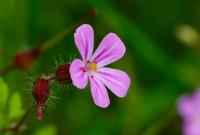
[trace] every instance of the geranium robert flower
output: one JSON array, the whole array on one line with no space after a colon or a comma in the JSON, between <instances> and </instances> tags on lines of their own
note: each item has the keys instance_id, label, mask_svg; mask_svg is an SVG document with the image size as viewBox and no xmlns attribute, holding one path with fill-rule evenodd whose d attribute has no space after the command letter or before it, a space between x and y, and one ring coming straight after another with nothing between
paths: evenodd
<instances>
[{"instance_id":1,"label":"geranium robert flower","mask_svg":"<svg viewBox=\"0 0 200 135\"><path fill-rule=\"evenodd\" d=\"M116 34L112 33L107 34L102 41L99 46L93 54L94 42L94 35L93 28L87 24L82 24L76 31L74 35L76 45L82 57L82 60L78 59L73 60L70 67L70 72L73 85L80 89L84 89L87 85L89 79L90 81L91 89L91 93L95 104L100 107L105 108L110 104L108 93L106 87L110 89L115 95L119 97L123 97L126 95L131 82L129 76L124 72L120 70L115 69L106 67L105 66L118 60L123 57L126 51L125 45L123 43L120 39Z\"/></svg>"},{"instance_id":2,"label":"geranium robert flower","mask_svg":"<svg viewBox=\"0 0 200 135\"><path fill-rule=\"evenodd\" d=\"M183 119L183 131L184 135L200 135L200 89L199 89L192 95L186 95L186 94L180 97L180 99L178 101L178 111L180 115Z\"/></svg>"}]
</instances>

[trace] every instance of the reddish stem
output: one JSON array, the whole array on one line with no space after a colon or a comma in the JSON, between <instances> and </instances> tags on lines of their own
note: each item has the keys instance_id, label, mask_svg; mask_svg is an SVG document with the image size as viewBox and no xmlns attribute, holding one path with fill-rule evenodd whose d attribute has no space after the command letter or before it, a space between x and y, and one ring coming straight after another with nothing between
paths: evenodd
<instances>
[{"instance_id":1,"label":"reddish stem","mask_svg":"<svg viewBox=\"0 0 200 135\"><path fill-rule=\"evenodd\" d=\"M38 120L42 120L42 115L43 109L43 105L39 104L38 107Z\"/></svg>"}]
</instances>

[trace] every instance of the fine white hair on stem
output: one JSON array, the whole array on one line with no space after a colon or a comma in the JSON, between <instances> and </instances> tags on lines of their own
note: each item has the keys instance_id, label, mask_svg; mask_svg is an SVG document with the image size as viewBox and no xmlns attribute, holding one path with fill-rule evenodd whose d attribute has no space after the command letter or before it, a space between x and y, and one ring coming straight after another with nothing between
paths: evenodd
<instances>
[{"instance_id":1,"label":"fine white hair on stem","mask_svg":"<svg viewBox=\"0 0 200 135\"><path fill-rule=\"evenodd\" d=\"M65 63L64 60L60 54L59 56L59 61L61 65Z\"/></svg>"}]
</instances>

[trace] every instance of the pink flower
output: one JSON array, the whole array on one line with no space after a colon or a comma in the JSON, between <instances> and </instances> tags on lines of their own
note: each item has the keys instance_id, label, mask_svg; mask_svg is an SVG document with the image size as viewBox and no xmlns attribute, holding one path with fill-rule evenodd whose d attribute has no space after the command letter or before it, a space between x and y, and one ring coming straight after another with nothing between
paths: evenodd
<instances>
[{"instance_id":1,"label":"pink flower","mask_svg":"<svg viewBox=\"0 0 200 135\"><path fill-rule=\"evenodd\" d=\"M181 97L178 102L178 111L180 115L183 119L183 131L184 135L200 135L200 89L197 91L192 95L185 95L181 96Z\"/></svg>"},{"instance_id":2,"label":"pink flower","mask_svg":"<svg viewBox=\"0 0 200 135\"><path fill-rule=\"evenodd\" d=\"M91 89L91 93L95 104L100 107L105 108L109 105L110 101L106 87L110 89L115 95L119 97L123 97L126 95L131 82L129 76L123 71L106 67L105 66L118 60L124 56L126 49L123 43L117 35L113 33L106 35L102 41L99 46L93 54L94 42L94 35L93 28L87 24L82 24L76 31L74 35L76 45L82 57L82 60L78 59L73 60L70 67L70 72L73 85L80 89L84 89L87 85L89 79L90 81Z\"/></svg>"}]
</instances>

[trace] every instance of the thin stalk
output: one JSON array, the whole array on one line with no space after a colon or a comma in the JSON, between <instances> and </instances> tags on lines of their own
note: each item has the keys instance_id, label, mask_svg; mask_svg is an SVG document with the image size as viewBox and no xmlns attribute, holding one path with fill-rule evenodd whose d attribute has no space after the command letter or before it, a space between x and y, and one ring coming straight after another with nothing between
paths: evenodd
<instances>
[{"instance_id":1,"label":"thin stalk","mask_svg":"<svg viewBox=\"0 0 200 135\"><path fill-rule=\"evenodd\" d=\"M0 76L3 76L9 72L15 69L15 68L14 64L12 64L8 66L3 69L0 69Z\"/></svg>"},{"instance_id":2,"label":"thin stalk","mask_svg":"<svg viewBox=\"0 0 200 135\"><path fill-rule=\"evenodd\" d=\"M36 106L33 106L29 108L24 114L19 121L19 122L15 124L10 127L0 129L0 131L6 132L10 131L11 132L18 131L24 123L28 117L30 113L31 115L32 112L35 107Z\"/></svg>"},{"instance_id":3,"label":"thin stalk","mask_svg":"<svg viewBox=\"0 0 200 135\"><path fill-rule=\"evenodd\" d=\"M95 16L96 15L96 11L94 10L90 12L85 16L77 22L63 30L63 31L57 34L48 40L46 42L42 43L41 42L36 45L36 48L34 48L31 50L38 49L42 52L42 53L55 46L55 45L66 37L66 35L73 31L77 26L89 19ZM0 76L2 76L6 74L15 69L15 65L13 64L11 64L11 65L3 69L0 69Z\"/></svg>"},{"instance_id":4,"label":"thin stalk","mask_svg":"<svg viewBox=\"0 0 200 135\"><path fill-rule=\"evenodd\" d=\"M96 16L96 11L94 10L90 12L87 14L87 15L77 22L69 27L68 27L61 32L57 34L48 40L44 43L42 44L41 49L42 51L46 51L47 49L51 48L55 45L60 41L65 38L67 34L73 31L77 26L91 18L95 16Z\"/></svg>"}]
</instances>

